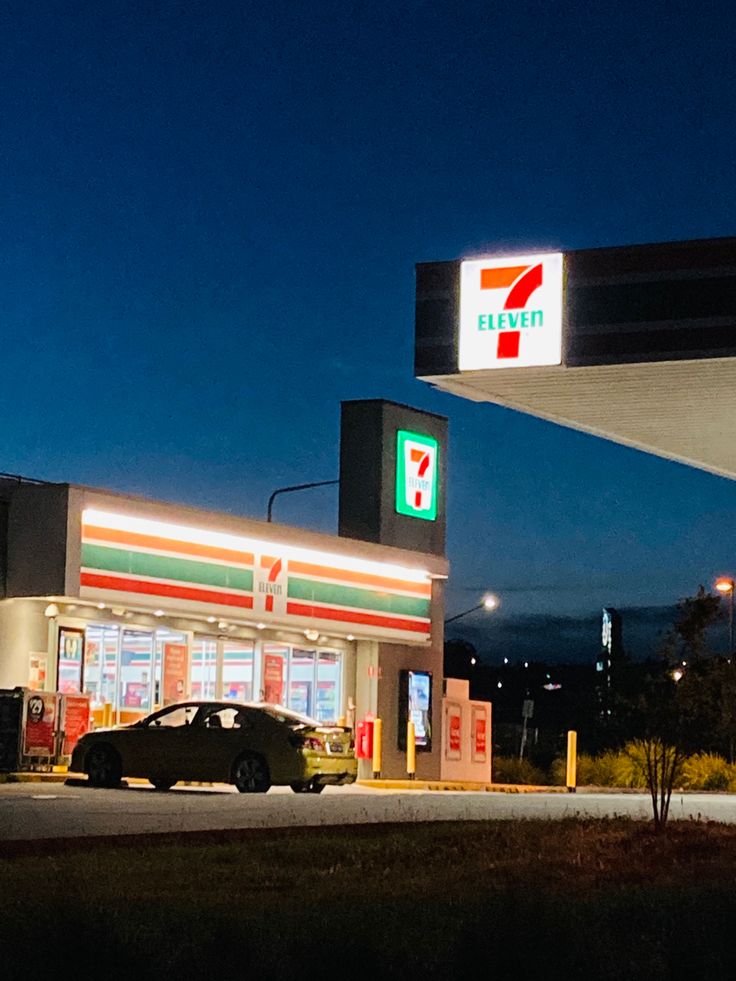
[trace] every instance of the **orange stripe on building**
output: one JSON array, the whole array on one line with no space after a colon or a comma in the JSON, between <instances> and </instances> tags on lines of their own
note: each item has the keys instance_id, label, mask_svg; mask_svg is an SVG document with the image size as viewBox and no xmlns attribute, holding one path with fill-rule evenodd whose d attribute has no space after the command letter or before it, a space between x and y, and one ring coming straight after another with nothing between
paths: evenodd
<instances>
[{"instance_id":1,"label":"orange stripe on building","mask_svg":"<svg viewBox=\"0 0 736 981\"><path fill-rule=\"evenodd\" d=\"M510 287L521 274L529 267L527 266L517 266L515 267L508 267L485 269L480 270L480 276L481 280L480 285L480 289L492 289Z\"/></svg>"},{"instance_id":2,"label":"orange stripe on building","mask_svg":"<svg viewBox=\"0 0 736 981\"><path fill-rule=\"evenodd\" d=\"M132 532L105 528L84 524L82 531L82 539L126 545L132 548L144 548L161 551L166 551L194 558L206 558L252 566L254 562L254 554L218 547Z\"/></svg>"},{"instance_id":3,"label":"orange stripe on building","mask_svg":"<svg viewBox=\"0 0 736 981\"><path fill-rule=\"evenodd\" d=\"M423 596L431 597L431 582L419 583L348 570L332 568L294 560L289 560L289 575L303 574L317 578L324 578L337 580L341 583L352 583L392 590L401 590Z\"/></svg>"},{"instance_id":4,"label":"orange stripe on building","mask_svg":"<svg viewBox=\"0 0 736 981\"><path fill-rule=\"evenodd\" d=\"M323 619L381 627L428 635L430 631L430 620L422 621L409 620L404 618L335 609L308 604L289 602L287 606L287 614L318 619Z\"/></svg>"},{"instance_id":5,"label":"orange stripe on building","mask_svg":"<svg viewBox=\"0 0 736 981\"><path fill-rule=\"evenodd\" d=\"M120 577L88 572L83 570L80 576L80 586L162 597L177 598L218 605L224 605L248 609L253 607L253 596L217 591L137 579L129 577Z\"/></svg>"}]
</instances>

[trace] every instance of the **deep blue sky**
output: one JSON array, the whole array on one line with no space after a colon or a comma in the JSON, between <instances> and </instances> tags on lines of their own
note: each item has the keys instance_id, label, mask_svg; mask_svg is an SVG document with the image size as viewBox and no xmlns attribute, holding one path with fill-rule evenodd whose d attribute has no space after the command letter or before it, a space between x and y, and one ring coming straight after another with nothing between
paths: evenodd
<instances>
[{"instance_id":1,"label":"deep blue sky","mask_svg":"<svg viewBox=\"0 0 736 981\"><path fill-rule=\"evenodd\" d=\"M0 6L0 306L3 364L0 392L0 469L55 480L71 480L263 517L270 491L278 485L336 477L340 399L387 397L450 417L449 554L452 564L449 613L464 609L488 586L502 595L504 616L590 613L603 606L669 605L721 571L736 572L733 483L494 407L465 403L412 379L414 263L498 249L563 249L735 234L735 16L731 3L377 2L8 2ZM328 487L278 500L274 519L335 531L336 491Z\"/></svg>"}]
</instances>

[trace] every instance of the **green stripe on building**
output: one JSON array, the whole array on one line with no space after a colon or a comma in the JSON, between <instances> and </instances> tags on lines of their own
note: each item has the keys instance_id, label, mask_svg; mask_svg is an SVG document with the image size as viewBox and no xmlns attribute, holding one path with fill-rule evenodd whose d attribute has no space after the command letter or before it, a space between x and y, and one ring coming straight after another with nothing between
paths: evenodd
<instances>
[{"instance_id":1,"label":"green stripe on building","mask_svg":"<svg viewBox=\"0 0 736 981\"><path fill-rule=\"evenodd\" d=\"M300 578L288 577L288 598L379 612L389 614L419 617L429 619L430 613L430 600L403 596L354 587L338 585Z\"/></svg>"},{"instance_id":2,"label":"green stripe on building","mask_svg":"<svg viewBox=\"0 0 736 981\"><path fill-rule=\"evenodd\" d=\"M122 574L173 580L179 582L253 592L253 571L200 561L113 548L105 546L83 543L81 561L82 567Z\"/></svg>"}]
</instances>

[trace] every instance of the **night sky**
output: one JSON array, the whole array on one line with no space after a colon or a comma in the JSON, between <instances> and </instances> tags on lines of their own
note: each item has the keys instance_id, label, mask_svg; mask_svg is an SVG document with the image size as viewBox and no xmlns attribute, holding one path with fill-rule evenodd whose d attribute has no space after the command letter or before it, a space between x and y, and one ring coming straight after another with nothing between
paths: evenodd
<instances>
[{"instance_id":1,"label":"night sky","mask_svg":"<svg viewBox=\"0 0 736 981\"><path fill-rule=\"evenodd\" d=\"M485 588L501 595L501 609L488 617L480 645L489 661L531 653L557 658L596 656L600 606L614 605L642 624L719 573L736 573L736 498L732 482L489 405L476 405L435 391L412 378L414 263L495 251L569 249L736 234L734 9L730 3L391 2L51 2L7 0L0 7L0 305L3 365L0 393L0 471L84 483L264 518L269 494L277 486L337 477L340 399L385 397L449 416L448 550L451 563L448 615L472 606ZM335 532L336 487L278 498L273 520ZM655 633L633 631L641 656ZM480 614L461 622L471 630L486 622Z\"/></svg>"}]
</instances>

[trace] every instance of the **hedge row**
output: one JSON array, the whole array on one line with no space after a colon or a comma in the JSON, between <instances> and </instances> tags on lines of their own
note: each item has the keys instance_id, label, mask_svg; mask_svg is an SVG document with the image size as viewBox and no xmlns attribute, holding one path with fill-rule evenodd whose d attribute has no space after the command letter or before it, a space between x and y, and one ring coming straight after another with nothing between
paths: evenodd
<instances>
[{"instance_id":1,"label":"hedge row","mask_svg":"<svg viewBox=\"0 0 736 981\"><path fill-rule=\"evenodd\" d=\"M641 789L646 787L644 759L641 747L631 742L622 750L605 752L595 757L579 753L577 761L577 786L593 786ZM736 792L736 767L717 755L706 753L699 753L684 759L676 787L691 790L718 790ZM564 757L555 759L548 773L535 766L527 760L521 760L511 757L495 757L493 763L493 782L505 783L565 786L566 777L566 761Z\"/></svg>"}]
</instances>

